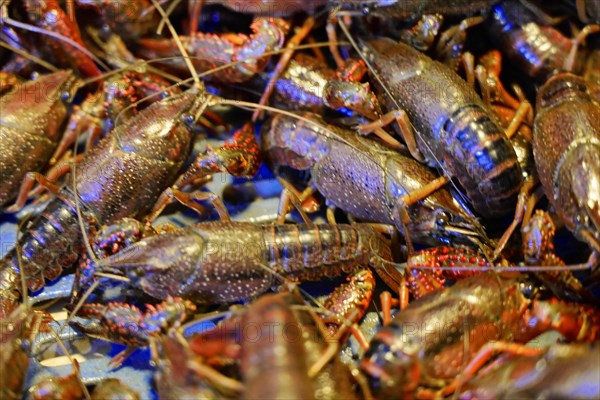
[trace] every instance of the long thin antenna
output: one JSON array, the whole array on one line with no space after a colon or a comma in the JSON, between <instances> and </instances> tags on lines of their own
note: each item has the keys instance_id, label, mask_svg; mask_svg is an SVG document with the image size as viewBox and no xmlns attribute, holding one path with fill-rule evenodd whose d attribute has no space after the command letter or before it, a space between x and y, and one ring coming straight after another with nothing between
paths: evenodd
<instances>
[{"instance_id":1,"label":"long thin antenna","mask_svg":"<svg viewBox=\"0 0 600 400\"><path fill-rule=\"evenodd\" d=\"M564 266L524 265L505 265L501 264L485 266L481 266L477 264L464 263L464 265L450 266L440 266L432 264L430 265L421 264L417 266L409 265L411 269L417 269L443 271L479 271L484 272L489 271L502 272L506 271L511 272L526 272L549 271L573 271L590 270L590 262L585 263L582 263ZM409 266L408 262L397 263L387 260L375 253L375 255L381 263L388 265L402 271Z\"/></svg>"},{"instance_id":2,"label":"long thin antenna","mask_svg":"<svg viewBox=\"0 0 600 400\"><path fill-rule=\"evenodd\" d=\"M46 61L35 56L23 50L14 47L0 40L0 46L9 50L35 63L47 69L52 72L57 72L59 69Z\"/></svg>"},{"instance_id":3,"label":"long thin antenna","mask_svg":"<svg viewBox=\"0 0 600 400\"><path fill-rule=\"evenodd\" d=\"M82 377L80 373L77 361L73 358L60 337L54 330L55 329L50 328L51 335L55 338L56 342L65 354L65 355L74 367L74 374L81 388L84 395L85 399L91 400L90 394L86 386L83 381Z\"/></svg>"},{"instance_id":4,"label":"long thin antenna","mask_svg":"<svg viewBox=\"0 0 600 400\"><path fill-rule=\"evenodd\" d=\"M18 28L37 33L53 37L70 45L74 47L89 57L95 62L99 65L105 70L109 70L109 67L105 64L92 53L87 49L78 43L67 37L61 34L20 22L11 18L4 14L6 13L3 9L2 14L2 21L7 24Z\"/></svg>"},{"instance_id":5,"label":"long thin antenna","mask_svg":"<svg viewBox=\"0 0 600 400\"><path fill-rule=\"evenodd\" d=\"M210 75L222 70L244 63L252 59L256 59L271 55L276 55L287 51L287 48L266 52L258 56L225 64L197 74L199 78ZM140 99L121 110L115 119L114 125L117 126L122 114L141 103L151 99L152 97L160 95L160 92L152 94ZM295 47L295 50L309 49L319 47L326 47L332 44L336 44L331 42L323 42L321 43L315 43L303 45ZM193 81L194 77L185 79L165 88L164 90L168 90L174 87L185 85ZM151 63L172 60L182 58L181 56L175 56L144 61L147 63ZM198 57L189 57L192 60L201 58ZM338 42L337 44L348 44L343 42Z\"/></svg>"},{"instance_id":6,"label":"long thin antenna","mask_svg":"<svg viewBox=\"0 0 600 400\"><path fill-rule=\"evenodd\" d=\"M81 297L80 299L67 318L64 325L68 325L72 319L77 314L79 310L83 305L84 302L99 285L101 280L97 280L93 282L93 283L86 291Z\"/></svg>"},{"instance_id":7,"label":"long thin antenna","mask_svg":"<svg viewBox=\"0 0 600 400\"><path fill-rule=\"evenodd\" d=\"M173 0L169 5L166 11L165 10L166 17L161 18L161 20L157 28L156 33L157 35L161 35L165 24L167 20L168 22L168 18L175 9L181 2L181 0Z\"/></svg>"},{"instance_id":8,"label":"long thin antenna","mask_svg":"<svg viewBox=\"0 0 600 400\"><path fill-rule=\"evenodd\" d=\"M167 15L157 0L150 0L153 4L162 17L168 28L173 37L173 39L178 47L191 74L196 85L200 86L200 80L194 67L189 56L187 51L183 45L176 31L170 21Z\"/></svg>"},{"instance_id":9,"label":"long thin antenna","mask_svg":"<svg viewBox=\"0 0 600 400\"><path fill-rule=\"evenodd\" d=\"M29 297L26 276L22 263L22 250L18 240L19 240L19 234L22 230L22 228L29 219L25 218L18 226L17 233L17 237L15 243L15 249L19 267L19 273L23 302L29 309Z\"/></svg>"}]
</instances>

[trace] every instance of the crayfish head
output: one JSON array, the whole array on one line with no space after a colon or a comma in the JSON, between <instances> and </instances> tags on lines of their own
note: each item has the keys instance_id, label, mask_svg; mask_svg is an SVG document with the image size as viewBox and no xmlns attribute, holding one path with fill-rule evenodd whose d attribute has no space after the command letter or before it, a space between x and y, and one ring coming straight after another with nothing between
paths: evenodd
<instances>
[{"instance_id":1,"label":"crayfish head","mask_svg":"<svg viewBox=\"0 0 600 400\"><path fill-rule=\"evenodd\" d=\"M190 89L181 94L163 99L152 104L133 117L118 125L111 133L118 141L120 149L128 153L134 153L139 156L165 163L171 163L176 166L176 172L188 157L191 150L191 138L187 117L194 114L197 109L202 107L203 103L196 90Z\"/></svg>"},{"instance_id":2,"label":"crayfish head","mask_svg":"<svg viewBox=\"0 0 600 400\"><path fill-rule=\"evenodd\" d=\"M493 247L482 226L474 217L462 212L456 212L453 210L437 209L432 212L430 221L431 227L430 231L438 241L446 245L463 244L473 245L481 250L485 254L489 254Z\"/></svg>"},{"instance_id":3,"label":"crayfish head","mask_svg":"<svg viewBox=\"0 0 600 400\"><path fill-rule=\"evenodd\" d=\"M385 337L380 337L379 333L372 341L368 350L360 363L360 368L367 377L375 393L382 398L403 397L397 394L409 395L415 391L419 383L421 373L419 363L415 361L415 357L404 352L402 348L396 349L386 343Z\"/></svg>"},{"instance_id":4,"label":"crayfish head","mask_svg":"<svg viewBox=\"0 0 600 400\"><path fill-rule=\"evenodd\" d=\"M564 220L572 219L570 225L567 221L567 226L578 236L589 244L595 250L600 252L600 160L597 155L600 150L600 141L583 145L574 151L571 165L567 165L568 169L562 168L559 177L559 183L569 181L570 191L569 195L574 197L572 209L575 213ZM559 184L559 191L567 188ZM565 206L563 212L569 211ZM561 200L560 191L557 197Z\"/></svg>"}]
</instances>

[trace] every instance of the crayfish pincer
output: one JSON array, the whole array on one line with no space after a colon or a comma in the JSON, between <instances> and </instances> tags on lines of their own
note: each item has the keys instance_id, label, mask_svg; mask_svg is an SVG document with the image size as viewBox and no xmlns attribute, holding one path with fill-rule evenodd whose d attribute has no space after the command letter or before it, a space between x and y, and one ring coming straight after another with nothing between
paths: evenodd
<instances>
[{"instance_id":1,"label":"crayfish pincer","mask_svg":"<svg viewBox=\"0 0 600 400\"><path fill-rule=\"evenodd\" d=\"M413 135L419 152L425 161L432 166L439 167L460 183L477 212L486 217L504 216L514 210L518 193L522 184L522 173L513 147L497 120L472 88L451 69L405 44L386 38L364 41L361 51L374 69L374 82L378 93L383 95L382 102L387 111L404 110L415 132L402 132L404 137Z\"/></svg>"},{"instance_id":2,"label":"crayfish pincer","mask_svg":"<svg viewBox=\"0 0 600 400\"><path fill-rule=\"evenodd\" d=\"M589 244L596 252L600 254L600 125L600 106L590 94L590 87L581 77L568 73L562 73L551 78L539 89L537 100L537 110L534 126L533 145L535 161L541 183L552 205L566 225L576 236Z\"/></svg>"},{"instance_id":3,"label":"crayfish pincer","mask_svg":"<svg viewBox=\"0 0 600 400\"><path fill-rule=\"evenodd\" d=\"M0 316L18 300L20 290L19 279L20 273L19 268L23 268L26 276L28 290L35 291L44 287L44 279L55 280L64 268L73 264L85 249L81 232L77 204L81 212L85 229L91 234L100 227L129 216L142 216L149 211L164 190L174 183L183 164L191 152L192 135L187 125L187 115L199 113L207 103L207 98L196 89L191 89L178 96L165 99L150 106L117 127L77 164L74 186L76 191L67 186L63 187L56 198L48 204L44 211L34 219L20 237L16 245L20 250L20 260L16 248L10 251L0 263Z\"/></svg>"}]
</instances>

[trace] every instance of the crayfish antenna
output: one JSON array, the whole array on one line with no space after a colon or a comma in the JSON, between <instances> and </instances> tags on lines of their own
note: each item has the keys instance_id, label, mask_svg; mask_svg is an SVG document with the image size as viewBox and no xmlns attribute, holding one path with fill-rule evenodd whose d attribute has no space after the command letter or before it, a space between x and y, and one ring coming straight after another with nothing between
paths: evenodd
<instances>
[{"instance_id":1,"label":"crayfish antenna","mask_svg":"<svg viewBox=\"0 0 600 400\"><path fill-rule=\"evenodd\" d=\"M55 32L26 23L12 19L8 14L8 8L7 4L3 4L0 9L0 19L4 24L28 31L44 35L49 36L72 46L106 70L110 68L91 52L83 46L72 39L57 32Z\"/></svg>"},{"instance_id":2,"label":"crayfish antenna","mask_svg":"<svg viewBox=\"0 0 600 400\"><path fill-rule=\"evenodd\" d=\"M174 40L179 50L184 58L184 60L190 72L194 82L198 87L202 87L200 80L187 51L183 45L175 29L171 23L167 15L157 0L150 0L160 14L162 18L161 23L164 21L173 37Z\"/></svg>"},{"instance_id":3,"label":"crayfish antenna","mask_svg":"<svg viewBox=\"0 0 600 400\"><path fill-rule=\"evenodd\" d=\"M56 342L64 353L73 366L73 375L75 376L76 380L80 387L84 397L87 400L91 400L90 394L84 382L80 372L79 363L69 352L61 337L55 332L53 328L50 328L51 335L55 338Z\"/></svg>"},{"instance_id":4,"label":"crayfish antenna","mask_svg":"<svg viewBox=\"0 0 600 400\"><path fill-rule=\"evenodd\" d=\"M110 34L106 40L103 40L99 31L91 27L87 27L86 31L90 37L103 52L108 63L115 69L106 73L108 74L114 74L133 69L139 72L143 72L147 71L162 77L172 82L181 84L181 79L152 66L152 63L157 62L157 59L149 60L144 60L136 58L131 52L121 37L113 33ZM180 57L170 57L174 59Z\"/></svg>"},{"instance_id":5,"label":"crayfish antenna","mask_svg":"<svg viewBox=\"0 0 600 400\"><path fill-rule=\"evenodd\" d=\"M165 25L166 21L168 21L168 18L176 8L180 4L181 0L175 0L170 3L168 7L165 11L166 17L162 18L156 30L156 35L161 35ZM158 2L161 6L166 3L167 0L162 0ZM144 10L141 15L142 16L147 13ZM192 24L192 28L197 25L197 21L196 24ZM198 1L201 7L202 1ZM191 32L192 36L194 32ZM199 13L198 16L199 19Z\"/></svg>"},{"instance_id":6,"label":"crayfish antenna","mask_svg":"<svg viewBox=\"0 0 600 400\"><path fill-rule=\"evenodd\" d=\"M593 34L600 32L600 25L592 24L584 27L582 31L578 33L574 39L572 39L572 45L568 55L564 63L563 67L566 71L571 72L575 66L578 51L580 46L584 42L588 35Z\"/></svg>"},{"instance_id":7,"label":"crayfish antenna","mask_svg":"<svg viewBox=\"0 0 600 400\"><path fill-rule=\"evenodd\" d=\"M52 72L56 72L60 70L55 66L42 59L35 56L23 50L14 47L7 43L0 41L0 47L3 47L41 66L47 69Z\"/></svg>"}]
</instances>

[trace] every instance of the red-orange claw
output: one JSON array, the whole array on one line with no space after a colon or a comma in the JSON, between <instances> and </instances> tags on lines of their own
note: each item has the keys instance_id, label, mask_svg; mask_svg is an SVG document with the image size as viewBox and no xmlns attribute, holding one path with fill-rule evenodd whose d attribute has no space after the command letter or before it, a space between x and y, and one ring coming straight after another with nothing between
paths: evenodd
<instances>
[{"instance_id":1,"label":"red-orange claw","mask_svg":"<svg viewBox=\"0 0 600 400\"><path fill-rule=\"evenodd\" d=\"M447 270L436 271L435 273L446 278L455 280L469 277L477 273L476 268L491 267L491 265L482 253L470 249L441 246L421 251L410 257L407 263L408 267L414 269L426 269L435 270L435 268L460 267L473 266L473 270Z\"/></svg>"},{"instance_id":2,"label":"red-orange claw","mask_svg":"<svg viewBox=\"0 0 600 400\"><path fill-rule=\"evenodd\" d=\"M209 146L204 154L201 154L179 182L180 188L201 177L220 172L226 172L236 177L246 177L250 178L256 174L261 164L262 160L259 146L255 137L252 123L247 123L233 135L232 140L215 149Z\"/></svg>"},{"instance_id":3,"label":"red-orange claw","mask_svg":"<svg viewBox=\"0 0 600 400\"><path fill-rule=\"evenodd\" d=\"M442 271L436 270L425 270L407 269L410 274L407 280L406 284L410 292L415 299L419 298L431 292L441 288L444 286L445 280L442 275Z\"/></svg>"},{"instance_id":4,"label":"red-orange claw","mask_svg":"<svg viewBox=\"0 0 600 400\"><path fill-rule=\"evenodd\" d=\"M247 123L233 135L232 141L224 144L221 149L221 161L229 173L236 176L246 176L250 177L256 174L262 162L260 148L256 140L252 123Z\"/></svg>"},{"instance_id":5,"label":"red-orange claw","mask_svg":"<svg viewBox=\"0 0 600 400\"><path fill-rule=\"evenodd\" d=\"M598 335L598 312L591 306L565 302L557 299L542 300L545 291L538 291L536 283L521 273L488 271L460 281L450 287L435 292L414 302L395 316L391 323L380 329L371 340L369 348L362 357L360 368L366 375L379 398L397 397L401 392L408 398L419 398L416 389L420 386L426 391L431 391L435 398L448 396L453 393L464 379L470 377L500 350L521 350L536 352L541 350L523 346L549 329L559 331L567 341L594 341ZM464 351L463 342L469 338L469 352ZM440 388L445 388L438 393L432 391Z\"/></svg>"},{"instance_id":6,"label":"red-orange claw","mask_svg":"<svg viewBox=\"0 0 600 400\"><path fill-rule=\"evenodd\" d=\"M276 18L256 18L251 26L253 33L248 35L234 33L224 34L197 33L192 36L181 36L180 40L192 59L193 67L199 72L205 72L217 68L222 68L203 76L203 79L207 79L225 82L238 83L246 81L265 68L269 60L270 55L263 56L263 54L279 50L284 43L289 26L284 20ZM177 57L177 59L163 62L157 64L181 74L190 73L187 64L181 59L179 49L173 39L154 39L144 38L139 40L138 54L147 59ZM236 64L227 66L232 63Z\"/></svg>"},{"instance_id":7,"label":"red-orange claw","mask_svg":"<svg viewBox=\"0 0 600 400\"><path fill-rule=\"evenodd\" d=\"M179 324L189 317L196 309L195 305L189 301L179 298L167 297L165 301L155 306L148 306L145 313L141 312L139 308L125 303L113 302L106 304L86 304L81 307L79 314L87 317L91 317L97 320L89 323L83 324L74 321L71 323L89 335L102 338L131 346L147 346L150 337Z\"/></svg>"},{"instance_id":8,"label":"red-orange claw","mask_svg":"<svg viewBox=\"0 0 600 400\"><path fill-rule=\"evenodd\" d=\"M414 298L419 298L433 291L443 288L445 283L446 279L454 280L461 280L482 272L477 268L490 268L492 265L481 252L465 248L459 248L443 246L423 250L414 254L408 259L406 268L407 272L407 286ZM460 270L449 269L447 268L460 267ZM505 265L506 261L502 260L500 264ZM470 267L473 269L462 269L466 267Z\"/></svg>"},{"instance_id":9,"label":"red-orange claw","mask_svg":"<svg viewBox=\"0 0 600 400\"><path fill-rule=\"evenodd\" d=\"M352 322L354 323L361 319L369 306L375 286L375 279L373 273L370 269L360 269L347 277L348 283L340 285L328 296L323 305L328 310L333 314L341 318L348 318L353 310L358 310L357 320ZM341 324L339 320L332 321L328 318L327 323L331 336L334 336Z\"/></svg>"},{"instance_id":10,"label":"red-orange claw","mask_svg":"<svg viewBox=\"0 0 600 400\"><path fill-rule=\"evenodd\" d=\"M240 318L234 318L224 321L214 328L207 331L195 334L189 342L190 349L193 353L206 359L207 363L214 363L214 360L218 360L222 358L226 358L235 359L239 357L239 353L241 349L239 341L241 333Z\"/></svg>"},{"instance_id":11,"label":"red-orange claw","mask_svg":"<svg viewBox=\"0 0 600 400\"><path fill-rule=\"evenodd\" d=\"M346 81L351 81L358 82L362 80L368 71L365 62L361 59L357 59L351 58L346 61L343 67L336 72L338 79Z\"/></svg>"},{"instance_id":12,"label":"red-orange claw","mask_svg":"<svg viewBox=\"0 0 600 400\"><path fill-rule=\"evenodd\" d=\"M552 329L557 331L564 336L567 341L581 341L592 342L598 339L600 331L600 313L590 306L564 302L555 298L545 301L534 301L530 313L526 314L529 318L525 319L524 323L531 328L540 330L542 332Z\"/></svg>"},{"instance_id":13,"label":"red-orange claw","mask_svg":"<svg viewBox=\"0 0 600 400\"><path fill-rule=\"evenodd\" d=\"M67 15L60 7L56 0L29 0L24 2L31 23L38 27L66 37L84 48L86 47L80 36L78 27ZM81 74L87 77L96 77L102 74L91 58L73 45L61 39L58 39L44 35L40 35L40 39L43 43L42 50L49 51L48 56L55 58L61 66L77 69Z\"/></svg>"}]
</instances>

